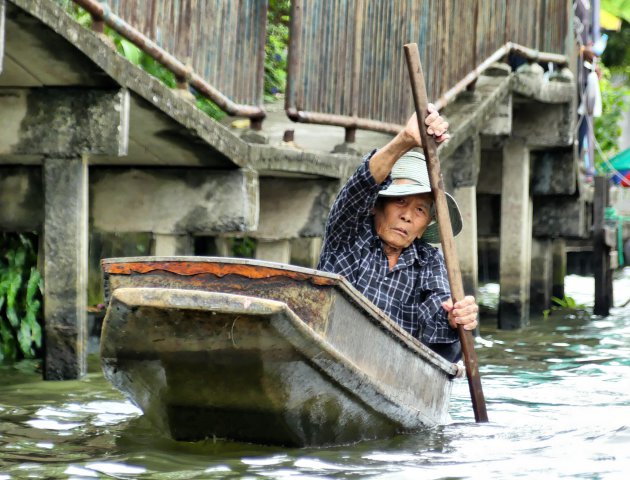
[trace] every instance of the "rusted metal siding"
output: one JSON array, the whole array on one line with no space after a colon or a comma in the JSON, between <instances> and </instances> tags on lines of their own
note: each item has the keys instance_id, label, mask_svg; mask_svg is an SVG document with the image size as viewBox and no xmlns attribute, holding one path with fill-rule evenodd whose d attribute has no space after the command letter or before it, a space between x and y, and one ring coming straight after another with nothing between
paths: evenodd
<instances>
[{"instance_id":1,"label":"rusted metal siding","mask_svg":"<svg viewBox=\"0 0 630 480\"><path fill-rule=\"evenodd\" d=\"M267 0L106 0L108 5L114 13L136 28L171 54L183 62L190 64L191 68L234 102L251 105L261 105L263 101L264 49L266 30Z\"/></svg>"},{"instance_id":2,"label":"rusted metal siding","mask_svg":"<svg viewBox=\"0 0 630 480\"><path fill-rule=\"evenodd\" d=\"M294 19L299 28L293 28L290 50L290 65L287 109L370 119L401 125L413 110L413 106L402 47L404 43L417 42L419 47L429 98L436 99L509 41L534 49L563 54L568 26L568 0L410 0L384 1L358 0L329 0L325 2L310 0L294 0Z\"/></svg>"}]
</instances>

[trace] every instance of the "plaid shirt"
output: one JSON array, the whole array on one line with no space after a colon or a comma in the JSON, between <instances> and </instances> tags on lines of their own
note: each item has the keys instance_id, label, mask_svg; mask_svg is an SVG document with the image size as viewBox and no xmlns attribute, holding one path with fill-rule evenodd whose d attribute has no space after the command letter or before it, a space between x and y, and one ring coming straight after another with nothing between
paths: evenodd
<instances>
[{"instance_id":1,"label":"plaid shirt","mask_svg":"<svg viewBox=\"0 0 630 480\"><path fill-rule=\"evenodd\" d=\"M389 184L390 178L382 185L377 184L369 170L369 160L375 151L368 155L340 192L331 210L327 223L324 243L318 269L343 275L357 289L405 330L426 344L439 343L452 343L458 340L458 333L448 325L447 315L440 303L451 296L444 262L441 252L424 241L418 240L403 250L394 268L390 272L388 260L383 251L381 240L375 233L371 212L380 190Z\"/></svg>"}]
</instances>

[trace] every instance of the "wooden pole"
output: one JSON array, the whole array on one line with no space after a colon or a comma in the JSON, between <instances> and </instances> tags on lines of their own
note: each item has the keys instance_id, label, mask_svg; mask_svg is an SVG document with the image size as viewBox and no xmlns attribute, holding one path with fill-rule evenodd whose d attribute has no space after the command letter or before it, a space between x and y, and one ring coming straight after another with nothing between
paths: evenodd
<instances>
[{"instance_id":1,"label":"wooden pole","mask_svg":"<svg viewBox=\"0 0 630 480\"><path fill-rule=\"evenodd\" d=\"M445 259L453 303L464 299L463 284L451 225L449 212L441 174L436 142L426 131L425 119L428 108L427 94L417 44L413 43L404 45L407 63L419 128L435 203L443 253ZM488 422L485 400L479 375L477 357L474 348L472 333L459 325L458 330L476 422Z\"/></svg>"},{"instance_id":2,"label":"wooden pole","mask_svg":"<svg viewBox=\"0 0 630 480\"><path fill-rule=\"evenodd\" d=\"M606 177L602 176L594 176L594 183L593 212L593 256L595 287L595 291L594 314L608 317L612 302L612 274L610 262L610 248L606 243L605 220L605 210L608 204L609 187Z\"/></svg>"}]
</instances>

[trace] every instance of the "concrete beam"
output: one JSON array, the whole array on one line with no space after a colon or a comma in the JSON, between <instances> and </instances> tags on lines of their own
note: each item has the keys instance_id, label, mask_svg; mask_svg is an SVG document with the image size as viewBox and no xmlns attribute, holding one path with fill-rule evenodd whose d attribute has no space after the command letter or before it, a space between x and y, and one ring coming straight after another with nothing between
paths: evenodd
<instances>
[{"instance_id":1,"label":"concrete beam","mask_svg":"<svg viewBox=\"0 0 630 480\"><path fill-rule=\"evenodd\" d=\"M1 166L0 171L0 230L17 232L40 231L42 227L43 217L43 204L42 171L41 167L13 167Z\"/></svg>"},{"instance_id":2,"label":"concrete beam","mask_svg":"<svg viewBox=\"0 0 630 480\"><path fill-rule=\"evenodd\" d=\"M43 272L45 288L44 314L45 332L44 380L77 379L87 372L87 283L88 259L88 170L85 158L66 159L46 158L43 165L45 202L44 241L44 265Z\"/></svg>"},{"instance_id":3,"label":"concrete beam","mask_svg":"<svg viewBox=\"0 0 630 480\"><path fill-rule=\"evenodd\" d=\"M566 237L570 237L587 238L590 233L588 229L591 223L590 218L590 214L583 199L573 195L555 195L551 196L538 196L534 197L533 203L535 215L533 221L533 232L535 236Z\"/></svg>"},{"instance_id":4,"label":"concrete beam","mask_svg":"<svg viewBox=\"0 0 630 480\"><path fill-rule=\"evenodd\" d=\"M548 77L546 76L543 68L538 63L522 64L518 69L512 80L512 88L514 92L528 98L541 102L551 104L574 103L576 85L572 74L569 69L564 69L558 74Z\"/></svg>"},{"instance_id":5,"label":"concrete beam","mask_svg":"<svg viewBox=\"0 0 630 480\"><path fill-rule=\"evenodd\" d=\"M532 162L531 186L533 195L556 195L560 194L569 195L575 194L577 190L577 170L574 152L574 148L572 147L566 147L532 152L531 158Z\"/></svg>"},{"instance_id":6,"label":"concrete beam","mask_svg":"<svg viewBox=\"0 0 630 480\"><path fill-rule=\"evenodd\" d=\"M105 90L60 88L7 89L0 89L0 155L48 155L54 157L73 158L84 154L99 155L127 155L129 115L129 96L126 90Z\"/></svg>"},{"instance_id":7,"label":"concrete beam","mask_svg":"<svg viewBox=\"0 0 630 480\"><path fill-rule=\"evenodd\" d=\"M457 100L447 106L442 113L447 119L451 125L450 140L438 148L440 159L446 159L467 139L472 136L477 135L493 116L499 107L510 93L510 77L499 77L483 75L477 79L474 92L465 92L459 95Z\"/></svg>"},{"instance_id":8,"label":"concrete beam","mask_svg":"<svg viewBox=\"0 0 630 480\"><path fill-rule=\"evenodd\" d=\"M351 175L361 162L361 157L355 155L323 153L273 145L250 144L248 147L251 164L262 176L289 176L301 178L328 177L338 179L346 179ZM381 147L380 143L369 148ZM319 127L313 125L309 127Z\"/></svg>"},{"instance_id":9,"label":"concrete beam","mask_svg":"<svg viewBox=\"0 0 630 480\"><path fill-rule=\"evenodd\" d=\"M524 140L530 148L544 148L573 145L574 138L575 110L572 103L564 103L556 104L542 103L534 100L520 101L515 97L513 107L514 105L512 132L512 137Z\"/></svg>"},{"instance_id":10,"label":"concrete beam","mask_svg":"<svg viewBox=\"0 0 630 480\"><path fill-rule=\"evenodd\" d=\"M260 183L260 222L257 230L248 235L256 238L266 240L277 240L304 237L322 237L330 207L339 188L339 182L330 180L313 180L269 178L261 178Z\"/></svg>"},{"instance_id":11,"label":"concrete beam","mask_svg":"<svg viewBox=\"0 0 630 480\"><path fill-rule=\"evenodd\" d=\"M258 225L259 198L258 177L254 171L244 169L227 171L219 171L204 169L159 169L129 170L94 168L92 172L91 193L92 202L90 215L94 227L103 231L118 232L151 232L170 235L195 234L210 235L223 232L244 232L256 229Z\"/></svg>"},{"instance_id":12,"label":"concrete beam","mask_svg":"<svg viewBox=\"0 0 630 480\"><path fill-rule=\"evenodd\" d=\"M503 150L503 173L501 202L500 255L500 289L499 312L499 329L515 329L527 326L529 319L529 291L531 260L532 217L532 204L529 192L530 164L530 153L526 144L522 141L510 139L506 143Z\"/></svg>"}]
</instances>

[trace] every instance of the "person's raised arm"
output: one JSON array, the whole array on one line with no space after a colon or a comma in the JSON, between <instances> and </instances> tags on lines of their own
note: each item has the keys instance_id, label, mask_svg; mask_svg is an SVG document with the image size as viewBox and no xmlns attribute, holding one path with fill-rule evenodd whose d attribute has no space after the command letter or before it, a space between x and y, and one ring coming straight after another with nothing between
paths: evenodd
<instances>
[{"instance_id":1,"label":"person's raised arm","mask_svg":"<svg viewBox=\"0 0 630 480\"><path fill-rule=\"evenodd\" d=\"M371 174L377 183L380 184L385 181L396 161L405 153L413 148L422 146L415 112L408 121L404 129L399 132L391 141L379 150L376 153L370 160L369 166ZM447 132L449 126L445 119L440 116L433 104L429 104L428 109L429 113L424 121L427 126L427 133L434 136L437 142L441 143L451 137Z\"/></svg>"}]
</instances>

